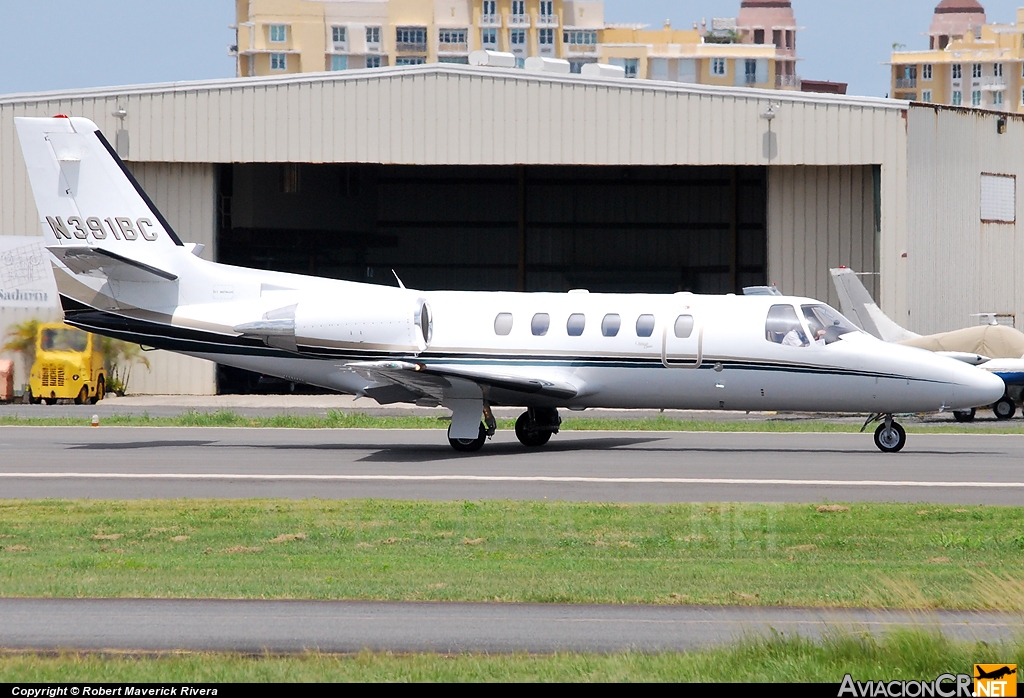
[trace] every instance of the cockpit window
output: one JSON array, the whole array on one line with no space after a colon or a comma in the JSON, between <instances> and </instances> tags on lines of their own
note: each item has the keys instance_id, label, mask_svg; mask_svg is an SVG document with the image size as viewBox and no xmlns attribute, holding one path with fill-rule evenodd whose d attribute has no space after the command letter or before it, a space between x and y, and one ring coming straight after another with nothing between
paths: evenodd
<instances>
[{"instance_id":1,"label":"cockpit window","mask_svg":"<svg viewBox=\"0 0 1024 698\"><path fill-rule=\"evenodd\" d=\"M786 346L807 347L809 344L794 307L790 305L774 305L769 311L766 323L766 340Z\"/></svg>"},{"instance_id":2,"label":"cockpit window","mask_svg":"<svg viewBox=\"0 0 1024 698\"><path fill-rule=\"evenodd\" d=\"M827 345L839 340L842 335L859 331L852 323L834 309L826 305L803 305L802 310L808 324L812 341L820 345Z\"/></svg>"}]
</instances>

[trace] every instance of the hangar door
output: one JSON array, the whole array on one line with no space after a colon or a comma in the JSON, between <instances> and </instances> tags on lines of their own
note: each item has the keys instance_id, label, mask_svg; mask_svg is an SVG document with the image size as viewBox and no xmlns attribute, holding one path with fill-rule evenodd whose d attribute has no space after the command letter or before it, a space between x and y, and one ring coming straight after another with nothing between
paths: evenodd
<instances>
[{"instance_id":1,"label":"hangar door","mask_svg":"<svg viewBox=\"0 0 1024 698\"><path fill-rule=\"evenodd\" d=\"M595 292L738 292L744 286L766 284L766 169L749 167L423 166L281 164L240 164L220 166L217 261L238 265L394 285L393 268L407 286L423 289L561 291L582 287Z\"/></svg>"}]
</instances>

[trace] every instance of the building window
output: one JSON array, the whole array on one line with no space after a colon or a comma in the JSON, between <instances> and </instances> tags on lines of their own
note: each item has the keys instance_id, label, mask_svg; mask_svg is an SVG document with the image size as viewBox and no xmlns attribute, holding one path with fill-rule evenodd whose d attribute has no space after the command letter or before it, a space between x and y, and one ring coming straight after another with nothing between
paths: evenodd
<instances>
[{"instance_id":1,"label":"building window","mask_svg":"<svg viewBox=\"0 0 1024 698\"><path fill-rule=\"evenodd\" d=\"M397 50L401 51L406 50L426 50L427 34L426 27L396 27L396 42L398 45Z\"/></svg>"},{"instance_id":2,"label":"building window","mask_svg":"<svg viewBox=\"0 0 1024 698\"><path fill-rule=\"evenodd\" d=\"M726 59L722 58L714 58L712 61L712 74L716 76L726 76Z\"/></svg>"},{"instance_id":3,"label":"building window","mask_svg":"<svg viewBox=\"0 0 1024 698\"><path fill-rule=\"evenodd\" d=\"M334 44L342 44L346 43L346 39L347 35L345 27L335 26L332 29L332 39Z\"/></svg>"},{"instance_id":4,"label":"building window","mask_svg":"<svg viewBox=\"0 0 1024 698\"><path fill-rule=\"evenodd\" d=\"M958 64L954 64L952 67L952 77L954 80L958 80L962 79L962 65Z\"/></svg>"},{"instance_id":5,"label":"building window","mask_svg":"<svg viewBox=\"0 0 1024 698\"><path fill-rule=\"evenodd\" d=\"M983 222L1014 223L1016 219L1016 198L1015 191L1017 179L1013 176L988 174L981 174L981 218Z\"/></svg>"},{"instance_id":6,"label":"building window","mask_svg":"<svg viewBox=\"0 0 1024 698\"><path fill-rule=\"evenodd\" d=\"M597 30L568 30L563 32L563 42L566 44L580 46L591 46L597 44Z\"/></svg>"},{"instance_id":7,"label":"building window","mask_svg":"<svg viewBox=\"0 0 1024 698\"><path fill-rule=\"evenodd\" d=\"M972 107L980 107L982 103L982 92L979 90L973 90L972 93Z\"/></svg>"},{"instance_id":8,"label":"building window","mask_svg":"<svg viewBox=\"0 0 1024 698\"><path fill-rule=\"evenodd\" d=\"M338 71L347 70L348 66L348 56L342 55L332 55L331 70Z\"/></svg>"},{"instance_id":9,"label":"building window","mask_svg":"<svg viewBox=\"0 0 1024 698\"><path fill-rule=\"evenodd\" d=\"M439 32L439 43L443 45L463 45L467 44L467 30L463 29L441 29Z\"/></svg>"},{"instance_id":10,"label":"building window","mask_svg":"<svg viewBox=\"0 0 1024 698\"><path fill-rule=\"evenodd\" d=\"M512 15L516 17L520 17L525 16L525 0L512 0Z\"/></svg>"},{"instance_id":11,"label":"building window","mask_svg":"<svg viewBox=\"0 0 1024 698\"><path fill-rule=\"evenodd\" d=\"M365 60L366 60L366 68L377 68L381 67L381 56L367 56Z\"/></svg>"},{"instance_id":12,"label":"building window","mask_svg":"<svg viewBox=\"0 0 1024 698\"><path fill-rule=\"evenodd\" d=\"M497 46L497 29L483 29L481 32L481 42L484 49L489 49L494 50Z\"/></svg>"},{"instance_id":13,"label":"building window","mask_svg":"<svg viewBox=\"0 0 1024 698\"><path fill-rule=\"evenodd\" d=\"M972 78L977 79L982 77L982 64L972 64Z\"/></svg>"},{"instance_id":14,"label":"building window","mask_svg":"<svg viewBox=\"0 0 1024 698\"><path fill-rule=\"evenodd\" d=\"M553 16L553 0L541 0L540 5L540 17L546 21L550 20Z\"/></svg>"},{"instance_id":15,"label":"building window","mask_svg":"<svg viewBox=\"0 0 1024 698\"><path fill-rule=\"evenodd\" d=\"M927 64L922 67L922 79L929 81L933 79L933 67L931 64Z\"/></svg>"},{"instance_id":16,"label":"building window","mask_svg":"<svg viewBox=\"0 0 1024 698\"><path fill-rule=\"evenodd\" d=\"M635 58L628 58L623 60L623 67L625 71L625 78L638 78L638 70L639 60Z\"/></svg>"},{"instance_id":17,"label":"building window","mask_svg":"<svg viewBox=\"0 0 1024 698\"><path fill-rule=\"evenodd\" d=\"M922 101L926 103L931 103L933 100L932 90L923 90L922 95Z\"/></svg>"},{"instance_id":18,"label":"building window","mask_svg":"<svg viewBox=\"0 0 1024 698\"><path fill-rule=\"evenodd\" d=\"M287 25L270 25L270 41L274 43L283 43L287 41Z\"/></svg>"},{"instance_id":19,"label":"building window","mask_svg":"<svg viewBox=\"0 0 1024 698\"><path fill-rule=\"evenodd\" d=\"M954 91L952 94L952 106L962 106L962 91Z\"/></svg>"},{"instance_id":20,"label":"building window","mask_svg":"<svg viewBox=\"0 0 1024 698\"><path fill-rule=\"evenodd\" d=\"M1003 65L999 63L993 64L993 73L994 77L998 77L999 78L1003 77Z\"/></svg>"},{"instance_id":21,"label":"building window","mask_svg":"<svg viewBox=\"0 0 1024 698\"><path fill-rule=\"evenodd\" d=\"M422 65L426 63L426 56L398 56L395 61L395 65L399 66Z\"/></svg>"},{"instance_id":22,"label":"building window","mask_svg":"<svg viewBox=\"0 0 1024 698\"><path fill-rule=\"evenodd\" d=\"M745 62L745 84L757 84L757 79L756 75L757 71L757 60L746 59Z\"/></svg>"},{"instance_id":23,"label":"building window","mask_svg":"<svg viewBox=\"0 0 1024 698\"><path fill-rule=\"evenodd\" d=\"M369 45L375 45L378 49L381 39L381 27L366 27L366 43Z\"/></svg>"},{"instance_id":24,"label":"building window","mask_svg":"<svg viewBox=\"0 0 1024 698\"><path fill-rule=\"evenodd\" d=\"M525 45L526 41L526 30L511 30L510 35L511 44L514 46L521 46Z\"/></svg>"},{"instance_id":25,"label":"building window","mask_svg":"<svg viewBox=\"0 0 1024 698\"><path fill-rule=\"evenodd\" d=\"M278 71L283 71L287 70L287 54L275 53L270 55L271 66L271 70Z\"/></svg>"},{"instance_id":26,"label":"building window","mask_svg":"<svg viewBox=\"0 0 1024 698\"><path fill-rule=\"evenodd\" d=\"M993 105L1000 108L1003 104L1003 92L995 92L993 95Z\"/></svg>"},{"instance_id":27,"label":"building window","mask_svg":"<svg viewBox=\"0 0 1024 698\"><path fill-rule=\"evenodd\" d=\"M554 45L554 30L549 28L546 29L540 29L538 33L538 39L540 45Z\"/></svg>"}]
</instances>

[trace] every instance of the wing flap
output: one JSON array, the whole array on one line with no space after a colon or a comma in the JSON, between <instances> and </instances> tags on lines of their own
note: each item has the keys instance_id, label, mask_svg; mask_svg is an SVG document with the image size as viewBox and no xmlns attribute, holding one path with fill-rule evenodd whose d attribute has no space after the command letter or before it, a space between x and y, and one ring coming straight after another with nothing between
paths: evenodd
<instances>
[{"instance_id":1,"label":"wing flap","mask_svg":"<svg viewBox=\"0 0 1024 698\"><path fill-rule=\"evenodd\" d=\"M468 380L481 386L496 388L531 395L537 395L558 399L571 399L583 393L583 386L572 380L554 380L495 371L485 367L470 367L446 365L436 365L397 361L382 362L358 362L347 365L367 379L378 380L383 377L390 381L440 399L446 388L452 387L449 378Z\"/></svg>"}]
</instances>

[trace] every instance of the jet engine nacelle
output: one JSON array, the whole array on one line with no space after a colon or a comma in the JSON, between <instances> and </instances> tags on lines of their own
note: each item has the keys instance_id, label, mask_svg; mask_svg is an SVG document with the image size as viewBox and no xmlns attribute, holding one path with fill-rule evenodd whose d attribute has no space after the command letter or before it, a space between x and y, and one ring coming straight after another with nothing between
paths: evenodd
<instances>
[{"instance_id":1,"label":"jet engine nacelle","mask_svg":"<svg viewBox=\"0 0 1024 698\"><path fill-rule=\"evenodd\" d=\"M429 307L423 299L405 303L390 303L386 305L357 305L346 307L345 302L339 302L338 307L332 307L322 304L299 303L295 312L295 336L298 344L311 347L348 348L363 351L397 351L420 352L426 348L431 337L432 327Z\"/></svg>"}]
</instances>

